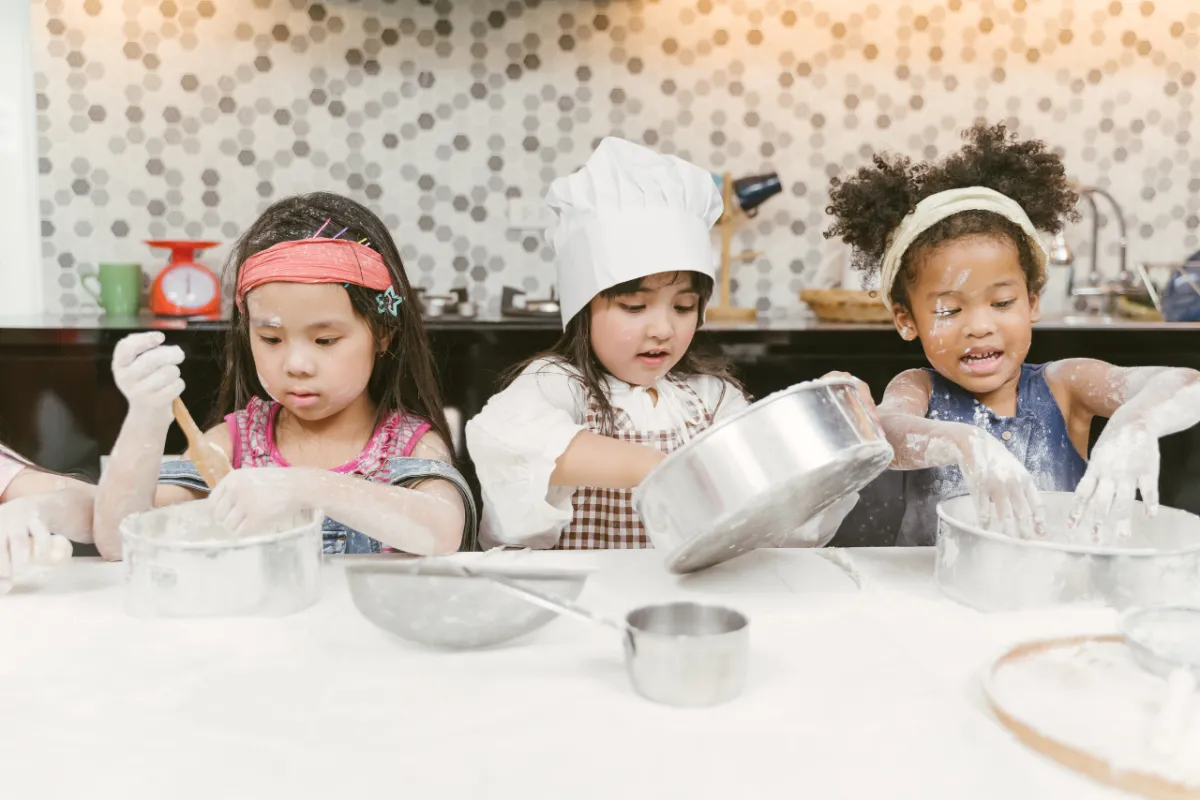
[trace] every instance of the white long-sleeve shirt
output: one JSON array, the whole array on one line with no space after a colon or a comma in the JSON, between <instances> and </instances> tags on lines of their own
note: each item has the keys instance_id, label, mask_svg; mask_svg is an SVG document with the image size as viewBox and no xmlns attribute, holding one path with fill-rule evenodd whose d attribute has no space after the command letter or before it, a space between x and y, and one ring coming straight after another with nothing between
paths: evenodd
<instances>
[{"instance_id":1,"label":"white long-sleeve shirt","mask_svg":"<svg viewBox=\"0 0 1200 800\"><path fill-rule=\"evenodd\" d=\"M588 403L585 389L572 366L547 359L534 362L504 390L491 398L481 412L466 424L467 445L481 486L484 506L480 540L485 547L503 544L540 548L553 547L573 515L572 498L576 487L551 486L549 481L557 460L585 425ZM625 412L638 430L682 429L687 412L679 389L663 378L650 387L631 386L610 376L606 382L611 405ZM717 377L704 375L685 379L717 422L749 405L740 389ZM649 391L654 388L657 402Z\"/></svg>"}]
</instances>

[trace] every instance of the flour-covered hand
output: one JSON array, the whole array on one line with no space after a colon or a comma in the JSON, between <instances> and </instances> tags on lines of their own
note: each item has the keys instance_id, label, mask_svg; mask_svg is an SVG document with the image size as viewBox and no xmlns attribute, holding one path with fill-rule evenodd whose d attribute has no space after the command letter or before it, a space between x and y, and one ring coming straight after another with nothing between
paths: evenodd
<instances>
[{"instance_id":1,"label":"flour-covered hand","mask_svg":"<svg viewBox=\"0 0 1200 800\"><path fill-rule=\"evenodd\" d=\"M879 420L878 411L869 387L865 382L850 374L842 371L832 371L822 376L822 380L831 379L836 379L847 380L853 383L858 396L862 399L868 411L877 423Z\"/></svg>"},{"instance_id":2,"label":"flour-covered hand","mask_svg":"<svg viewBox=\"0 0 1200 800\"><path fill-rule=\"evenodd\" d=\"M1119 537L1129 537L1136 492L1140 490L1149 514L1157 514L1160 455L1157 437L1139 422L1120 423L1111 421L1094 448L1085 474L1076 490L1070 526L1090 529L1094 541L1099 541L1109 529Z\"/></svg>"},{"instance_id":3,"label":"flour-covered hand","mask_svg":"<svg viewBox=\"0 0 1200 800\"><path fill-rule=\"evenodd\" d=\"M62 537L52 536L43 520L43 514L35 496L13 501L0 506L0 595L11 589L12 580L22 575L34 564L43 565L57 563L70 557L70 543Z\"/></svg>"},{"instance_id":4,"label":"flour-covered hand","mask_svg":"<svg viewBox=\"0 0 1200 800\"><path fill-rule=\"evenodd\" d=\"M178 346L164 346L165 338L160 331L133 334L122 339L115 347L112 362L112 367L115 383L127 400L132 414L168 423L172 417L171 402L182 393L184 386L179 366L184 360L184 352Z\"/></svg>"},{"instance_id":5,"label":"flour-covered hand","mask_svg":"<svg viewBox=\"0 0 1200 800\"><path fill-rule=\"evenodd\" d=\"M235 535L248 536L275 530L281 520L289 519L296 512L310 507L308 485L308 477L312 470L301 468L243 468L234 470L219 483L210 496L213 519Z\"/></svg>"},{"instance_id":6,"label":"flour-covered hand","mask_svg":"<svg viewBox=\"0 0 1200 800\"><path fill-rule=\"evenodd\" d=\"M973 428L961 448L960 466L969 491L974 500L980 527L997 529L1020 538L1028 538L1031 534L1040 537L1045 535L1044 511L1033 477L1002 443L985 431Z\"/></svg>"}]
</instances>

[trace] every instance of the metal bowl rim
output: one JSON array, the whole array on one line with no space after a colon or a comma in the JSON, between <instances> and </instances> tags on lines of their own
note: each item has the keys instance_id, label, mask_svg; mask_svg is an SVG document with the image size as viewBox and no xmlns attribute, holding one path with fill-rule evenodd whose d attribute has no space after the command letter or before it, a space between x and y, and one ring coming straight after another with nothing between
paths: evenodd
<instances>
[{"instance_id":1,"label":"metal bowl rim","mask_svg":"<svg viewBox=\"0 0 1200 800\"><path fill-rule=\"evenodd\" d=\"M470 576L453 573L443 566L424 563L421 557L382 559L365 557L344 563L346 574L392 574L409 577L423 577L468 580L478 580ZM468 565L472 574L483 578L493 574L499 577L521 580L585 580L598 570L593 566L572 567L562 566L537 566L529 564L502 564L494 563L485 565Z\"/></svg>"},{"instance_id":2,"label":"metal bowl rim","mask_svg":"<svg viewBox=\"0 0 1200 800\"><path fill-rule=\"evenodd\" d=\"M1097 555L1113 557L1154 557L1190 554L1200 552L1200 538L1194 545L1171 550L1147 548L1117 548L1095 545L1063 543L1032 539L1019 539L972 525L950 516L944 507L947 503L959 500L967 495L961 495L938 503L937 512L939 520L945 522L958 530L991 541L1007 544L1046 550L1072 555ZM1071 492L1047 492L1039 492L1044 495L1073 496ZM1194 517L1190 512L1172 508L1171 510ZM940 525L937 539L941 540L941 530Z\"/></svg>"},{"instance_id":3,"label":"metal bowl rim","mask_svg":"<svg viewBox=\"0 0 1200 800\"><path fill-rule=\"evenodd\" d=\"M854 390L854 383L848 378L828 378L798 383L788 388L774 393L751 404L705 429L671 454L673 456L695 448L708 438L713 436L719 431L736 423L753 412L791 396L833 386L843 386ZM666 458L654 467L634 490L633 501L636 510L644 488L648 485L671 464L673 459Z\"/></svg>"},{"instance_id":4,"label":"metal bowl rim","mask_svg":"<svg viewBox=\"0 0 1200 800\"><path fill-rule=\"evenodd\" d=\"M154 513L172 506L163 506L129 515L121 522L119 528L123 545L135 545L148 544L163 548L183 551L220 549L224 551L240 550L267 544L273 544L295 538L300 539L307 535L321 535L321 521L324 517L323 511L311 508L300 513L311 513L310 520L296 527L283 531L247 537L239 537L228 539L191 540L185 541L167 539L136 533L129 527L134 520L146 514Z\"/></svg>"},{"instance_id":5,"label":"metal bowl rim","mask_svg":"<svg viewBox=\"0 0 1200 800\"><path fill-rule=\"evenodd\" d=\"M750 621L745 614L728 606L688 601L676 601L663 603L653 603L637 607L627 612L624 617L625 624L636 637L649 637L661 640L695 640L708 639L748 632ZM736 628L716 633L692 634L664 633L645 630L633 624L630 619L635 613L656 609L674 608L675 607L698 607L713 611L718 611L730 616L739 623Z\"/></svg>"}]
</instances>

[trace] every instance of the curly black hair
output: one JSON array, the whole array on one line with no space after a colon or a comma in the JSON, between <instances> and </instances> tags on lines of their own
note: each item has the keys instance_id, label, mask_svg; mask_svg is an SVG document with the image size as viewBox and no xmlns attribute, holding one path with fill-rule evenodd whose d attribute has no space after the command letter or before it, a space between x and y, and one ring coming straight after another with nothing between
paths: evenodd
<instances>
[{"instance_id":1,"label":"curly black hair","mask_svg":"<svg viewBox=\"0 0 1200 800\"><path fill-rule=\"evenodd\" d=\"M1056 234L1066 221L1080 218L1075 208L1078 196L1067 180L1061 157L1040 140L1020 140L1002 124L991 126L977 124L962 135L966 142L961 150L937 162L914 163L904 156L874 155L872 166L859 168L849 179L832 178L827 212L837 220L824 234L826 238L839 237L854 249L853 266L869 276L878 270L893 232L922 199L942 191L979 185L1003 194L1020 204L1037 230ZM891 290L893 301L908 308L908 289L923 258L947 241L970 236L995 236L1011 241L1016 247L1031 295L1043 289L1046 277L1022 228L1004 217L987 211L967 211L948 217L922 233L903 255L900 271Z\"/></svg>"}]
</instances>

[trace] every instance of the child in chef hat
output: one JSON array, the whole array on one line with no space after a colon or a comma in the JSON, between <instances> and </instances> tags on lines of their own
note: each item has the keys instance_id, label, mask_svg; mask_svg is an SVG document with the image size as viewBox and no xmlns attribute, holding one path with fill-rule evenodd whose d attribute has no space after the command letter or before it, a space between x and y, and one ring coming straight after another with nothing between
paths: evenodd
<instances>
[{"instance_id":1,"label":"child in chef hat","mask_svg":"<svg viewBox=\"0 0 1200 800\"><path fill-rule=\"evenodd\" d=\"M235 301L226 343L226 371L217 402L223 419L206 432L209 440L234 467L208 498L212 517L238 535L261 533L273 519L303 508L323 510L323 548L326 553L376 553L389 548L424 555L446 554L473 540L476 521L471 491L453 465L449 432L428 340L396 245L385 225L366 207L338 194L316 192L279 200L264 211L236 244L230 258L235 280ZM95 528L97 545L106 558L120 558L119 522L133 512L206 497L210 490L190 460L159 466L175 400L184 388L179 366L185 356L179 347L165 346L161 332L127 336L114 348L114 380L131 405L97 495Z\"/></svg>"},{"instance_id":2,"label":"child in chef hat","mask_svg":"<svg viewBox=\"0 0 1200 800\"><path fill-rule=\"evenodd\" d=\"M1046 273L1047 252L1038 234L1060 231L1064 218L1073 218L1077 197L1067 181L1061 159L1041 141L1020 141L1002 125L968 130L964 149L937 163L911 164L908 159L879 157L849 178L832 180L830 212L837 220L826 236L838 236L855 248L857 265L880 276L882 294L902 338L919 340L931 367L903 372L889 384L878 412L895 452L894 468L904 470L904 509L898 543L931 544L936 534L936 503L969 490L983 523L1023 535L1045 535L1039 490L1075 491L1077 496L1069 527L1084 523L1094 539L1108 528L1127 536L1137 490L1152 512L1156 508L1159 463L1158 438L1200 422L1200 373L1187 369L1118 367L1091 359L1073 359L1039 365L1025 364ZM1088 462L1089 430L1096 415L1110 419Z\"/></svg>"},{"instance_id":3,"label":"child in chef hat","mask_svg":"<svg viewBox=\"0 0 1200 800\"><path fill-rule=\"evenodd\" d=\"M76 542L91 542L94 487L76 478L52 472L37 466L0 442L0 595L11 587L11 580L25 571L33 562L49 555L52 549L51 534L58 534Z\"/></svg>"},{"instance_id":4,"label":"child in chef hat","mask_svg":"<svg viewBox=\"0 0 1200 800\"><path fill-rule=\"evenodd\" d=\"M642 548L651 545L631 501L633 488L668 454L720 419L747 406L747 398L724 362L690 348L713 288L715 268L709 230L722 212L722 199L709 172L693 165L617 138L605 138L580 171L552 183L547 201L560 217L553 234L564 333L554 347L517 368L507 384L465 428L484 498L481 542L544 548ZM805 529L813 539L827 540L856 498L852 497Z\"/></svg>"}]
</instances>

